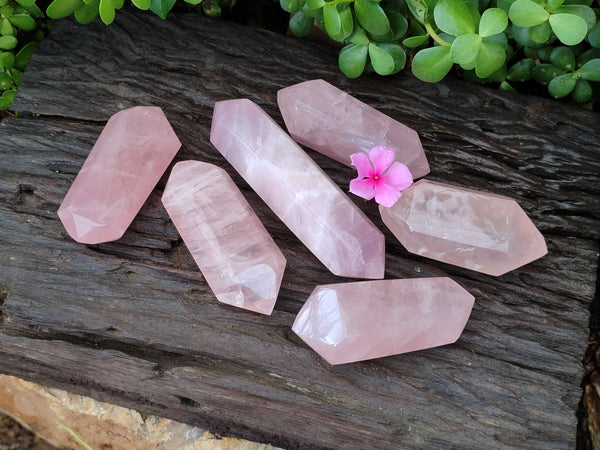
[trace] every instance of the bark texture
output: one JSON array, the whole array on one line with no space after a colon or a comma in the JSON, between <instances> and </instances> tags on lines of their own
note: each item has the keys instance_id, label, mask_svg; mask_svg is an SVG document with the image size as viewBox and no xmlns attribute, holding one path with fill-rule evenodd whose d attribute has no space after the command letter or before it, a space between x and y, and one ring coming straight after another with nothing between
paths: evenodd
<instances>
[{"instance_id":1,"label":"bark texture","mask_svg":"<svg viewBox=\"0 0 600 450\"><path fill-rule=\"evenodd\" d=\"M346 79L336 71L336 50L319 44L191 15L172 15L164 22L148 13L120 11L111 27L96 22L85 27L66 20L58 21L33 58L13 106L20 116L0 122L0 372L232 435L290 448L562 448L574 446L590 308L596 291L600 226L600 120L597 114L557 102L495 90L451 80L433 85L408 77ZM387 236L386 278L450 276L476 297L473 313L461 338L455 345L354 364L331 367L294 335L290 328L296 313L316 285L346 281L330 274L287 229L208 142L213 102L232 98L249 97L283 125L276 103L277 89L312 78L323 78L419 132L433 172L427 178L508 196L516 199L546 237L548 256L497 278L410 255L384 226L373 203L356 202ZM230 173L289 261L273 316L265 317L217 303L160 203L163 178L124 237L116 242L91 246L81 245L69 239L55 212L110 114L135 105L161 106L184 145L175 160L197 159L222 166ZM313 152L308 152L344 190L354 171Z\"/></svg>"}]
</instances>

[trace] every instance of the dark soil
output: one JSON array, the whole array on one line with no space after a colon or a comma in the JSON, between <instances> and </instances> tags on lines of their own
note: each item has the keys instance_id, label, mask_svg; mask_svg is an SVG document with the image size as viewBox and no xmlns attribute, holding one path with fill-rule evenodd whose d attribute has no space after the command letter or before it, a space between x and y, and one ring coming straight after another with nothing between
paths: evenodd
<instances>
[{"instance_id":1,"label":"dark soil","mask_svg":"<svg viewBox=\"0 0 600 450\"><path fill-rule=\"evenodd\" d=\"M0 450L56 450L56 447L50 445L34 434L21 426L15 421L9 417L4 416L0 418Z\"/></svg>"}]
</instances>

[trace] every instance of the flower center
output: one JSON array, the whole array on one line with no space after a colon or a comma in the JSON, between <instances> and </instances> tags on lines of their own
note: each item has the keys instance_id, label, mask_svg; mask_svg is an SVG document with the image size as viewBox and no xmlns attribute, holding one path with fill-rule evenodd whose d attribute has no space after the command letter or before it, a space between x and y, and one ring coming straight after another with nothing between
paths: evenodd
<instances>
[{"instance_id":1,"label":"flower center","mask_svg":"<svg viewBox=\"0 0 600 450\"><path fill-rule=\"evenodd\" d=\"M373 180L376 181L380 180L380 176L376 174L376 175L373 176Z\"/></svg>"}]
</instances>

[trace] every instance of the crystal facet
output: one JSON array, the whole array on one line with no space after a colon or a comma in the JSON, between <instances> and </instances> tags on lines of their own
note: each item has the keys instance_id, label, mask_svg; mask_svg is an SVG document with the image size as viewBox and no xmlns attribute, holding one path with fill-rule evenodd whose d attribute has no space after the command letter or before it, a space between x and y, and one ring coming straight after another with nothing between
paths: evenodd
<instances>
[{"instance_id":1,"label":"crystal facet","mask_svg":"<svg viewBox=\"0 0 600 450\"><path fill-rule=\"evenodd\" d=\"M127 229L181 146L180 142L161 109L157 107L144 107L140 106L121 111L110 118L66 195L58 211L59 217L70 236L80 243L95 244L119 239Z\"/></svg>"},{"instance_id":2,"label":"crystal facet","mask_svg":"<svg viewBox=\"0 0 600 450\"><path fill-rule=\"evenodd\" d=\"M384 222L409 252L447 263L492 275L498 276L541 257L547 253L547 248L543 237L515 200L506 197L425 180L421 180L404 192L398 202L391 208L380 207L381 216Z\"/></svg>"},{"instance_id":3,"label":"crystal facet","mask_svg":"<svg viewBox=\"0 0 600 450\"><path fill-rule=\"evenodd\" d=\"M419 178L429 173L429 166L418 135L414 130L369 106L341 90L322 80L310 80L282 89L278 93L277 100L288 131L296 141L347 165L351 166L350 155L360 151L366 152L376 145L383 145L393 148L396 152L396 160L408 166L414 178Z\"/></svg>"},{"instance_id":4,"label":"crystal facet","mask_svg":"<svg viewBox=\"0 0 600 450\"><path fill-rule=\"evenodd\" d=\"M286 262L285 258L228 174L222 169L211 164L195 161L184 161L174 166L162 197L162 201L168 213L217 299L221 302L265 314L271 314L277 298Z\"/></svg>"},{"instance_id":5,"label":"crystal facet","mask_svg":"<svg viewBox=\"0 0 600 450\"><path fill-rule=\"evenodd\" d=\"M343 192L265 112L249 99L220 101L215 105L210 139L215 146L275 213L332 273L342 276L361 278L382 278L384 274L385 254L384 236Z\"/></svg>"},{"instance_id":6,"label":"crystal facet","mask_svg":"<svg viewBox=\"0 0 600 450\"><path fill-rule=\"evenodd\" d=\"M459 338L470 315L474 300L471 295L449 277L368 281L317 286L298 314L292 328L309 346L331 364L341 364L409 352L453 343Z\"/></svg>"}]
</instances>

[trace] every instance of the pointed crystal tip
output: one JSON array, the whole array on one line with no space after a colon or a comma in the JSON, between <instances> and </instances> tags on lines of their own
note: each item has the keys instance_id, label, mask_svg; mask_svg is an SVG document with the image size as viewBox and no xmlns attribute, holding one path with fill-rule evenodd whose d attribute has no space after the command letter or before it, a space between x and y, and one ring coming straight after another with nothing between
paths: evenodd
<instances>
[{"instance_id":1,"label":"pointed crystal tip","mask_svg":"<svg viewBox=\"0 0 600 450\"><path fill-rule=\"evenodd\" d=\"M87 244L95 244L117 240L123 235L139 211L180 147L180 142L161 109L157 107L138 106L121 111L110 118L65 197L58 211L58 215L66 230L75 241Z\"/></svg>"},{"instance_id":2,"label":"pointed crystal tip","mask_svg":"<svg viewBox=\"0 0 600 450\"><path fill-rule=\"evenodd\" d=\"M317 286L298 314L293 325L293 331L330 364L341 364L399 354L453 343L459 338L469 318L475 298L448 277L431 278L369 281Z\"/></svg>"},{"instance_id":3,"label":"pointed crystal tip","mask_svg":"<svg viewBox=\"0 0 600 450\"><path fill-rule=\"evenodd\" d=\"M271 314L277 298L286 263L285 258L228 174L222 169L211 164L195 161L186 161L175 164L168 181L162 199L164 206L208 284L219 301L228 304L264 314Z\"/></svg>"},{"instance_id":4,"label":"pointed crystal tip","mask_svg":"<svg viewBox=\"0 0 600 450\"><path fill-rule=\"evenodd\" d=\"M544 256L547 252L546 244L542 235L518 204L512 199L497 195L425 180L420 180L404 192L398 202L391 208L379 207L383 221L409 252L447 263L488 274L498 276Z\"/></svg>"},{"instance_id":5,"label":"pointed crystal tip","mask_svg":"<svg viewBox=\"0 0 600 450\"><path fill-rule=\"evenodd\" d=\"M383 145L393 148L396 152L396 160L408 166L414 178L419 178L429 173L430 169L419 137L416 131L384 114L323 80L317 79L290 86L278 91L277 100L288 131L294 140L333 159L350 166L350 155L359 152L366 152L374 146Z\"/></svg>"}]
</instances>

